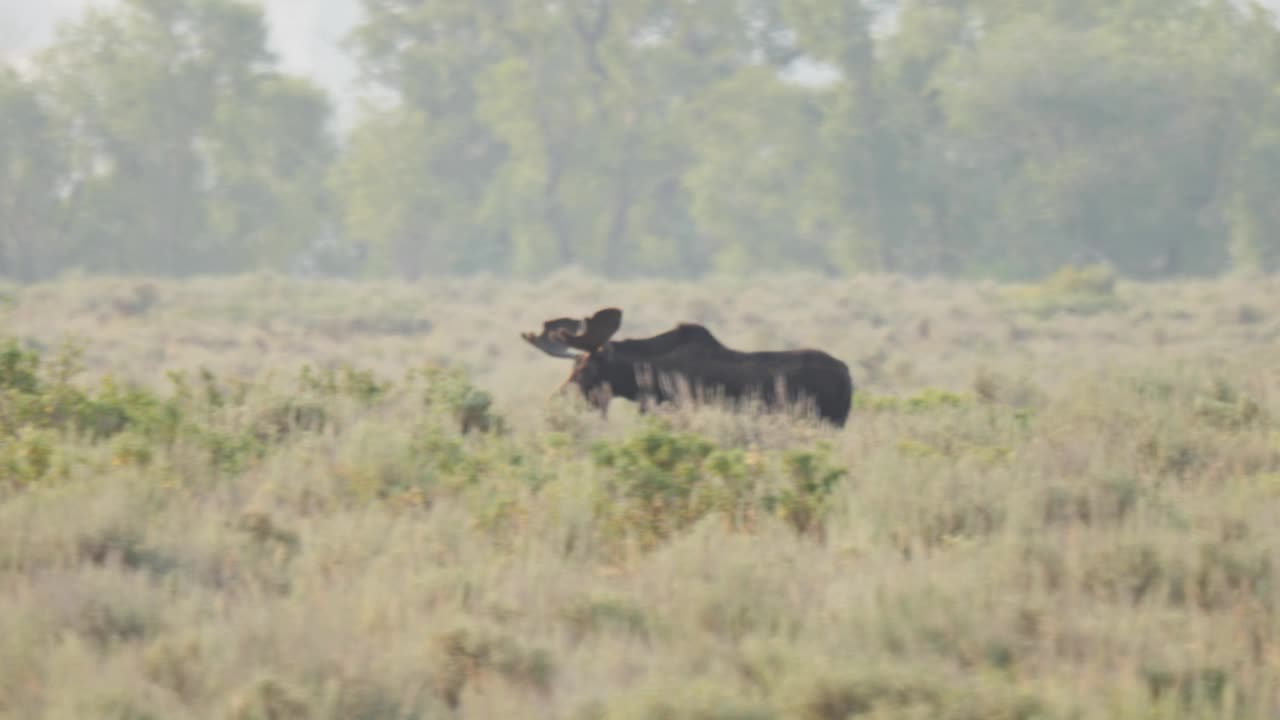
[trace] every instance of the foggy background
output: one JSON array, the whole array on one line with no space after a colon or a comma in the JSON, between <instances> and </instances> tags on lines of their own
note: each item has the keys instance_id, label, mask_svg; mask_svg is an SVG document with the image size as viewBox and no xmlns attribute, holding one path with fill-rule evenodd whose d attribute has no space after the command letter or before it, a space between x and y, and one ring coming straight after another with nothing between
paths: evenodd
<instances>
[{"instance_id":1,"label":"foggy background","mask_svg":"<svg viewBox=\"0 0 1280 720\"><path fill-rule=\"evenodd\" d=\"M360 0L264 0L260 5L264 10L269 29L271 47L280 57L282 67L287 71L312 77L332 94L343 121L349 121L356 89L355 78L357 68L349 55L339 45L360 19ZM86 7L110 5L110 0L43 0L0 0L0 50L11 59L22 57L52 42L58 22L74 21Z\"/></svg>"},{"instance_id":2,"label":"foggy background","mask_svg":"<svg viewBox=\"0 0 1280 720\"><path fill-rule=\"evenodd\" d=\"M745 0L688 4L634 0L513 3L496 0L267 0L259 6L228 0L0 1L0 276L29 282L72 270L134 274L238 273L266 267L295 273L409 277L490 272L537 276L572 265L605 275L681 277L800 270L837 274L872 271L1010 279L1040 276L1069 263L1103 262L1132 277L1209 275L1236 270L1272 271L1280 262L1280 84L1280 32L1264 5L1190 0L1141 0L1123 5L1095 0L965 0L923 1Z\"/></svg>"}]
</instances>

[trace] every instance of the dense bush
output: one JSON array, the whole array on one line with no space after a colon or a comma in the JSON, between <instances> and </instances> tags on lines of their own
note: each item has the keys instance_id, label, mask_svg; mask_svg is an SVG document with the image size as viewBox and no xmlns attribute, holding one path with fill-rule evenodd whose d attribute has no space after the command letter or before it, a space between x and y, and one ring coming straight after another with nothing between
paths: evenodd
<instances>
[{"instance_id":1,"label":"dense bush","mask_svg":"<svg viewBox=\"0 0 1280 720\"><path fill-rule=\"evenodd\" d=\"M714 514L733 531L754 529L762 515L773 514L786 520L797 532L820 535L834 485L846 472L830 463L829 448L794 450L781 454L722 447L696 434L674 432L667 423L655 420L621 442L599 442L592 449L594 463L607 471L598 490L597 513L608 533L632 540L642 548L652 548Z\"/></svg>"},{"instance_id":2,"label":"dense bush","mask_svg":"<svg viewBox=\"0 0 1280 720\"><path fill-rule=\"evenodd\" d=\"M169 373L169 392L118 383L108 375L93 386L76 382L82 374L78 348L68 345L51 361L9 339L0 351L0 487L9 488L69 475L76 454L57 450L79 437L91 448L108 447L110 463L145 466L161 455L194 448L206 454L210 466L226 472L239 473L302 434L320 434L333 428L348 403L362 412L373 412L395 387L366 371L346 366L317 370L305 365L284 395L272 387L219 378L206 369L193 376L179 372ZM409 374L399 392L418 393L423 411L442 414L459 433L501 431L502 419L491 412L488 395L474 387L456 370L430 367Z\"/></svg>"}]
</instances>

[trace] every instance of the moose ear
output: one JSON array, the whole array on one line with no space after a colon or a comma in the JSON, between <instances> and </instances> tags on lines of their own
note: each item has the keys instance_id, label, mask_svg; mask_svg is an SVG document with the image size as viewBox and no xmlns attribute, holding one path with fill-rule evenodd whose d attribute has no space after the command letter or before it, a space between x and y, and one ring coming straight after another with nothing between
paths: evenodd
<instances>
[{"instance_id":1,"label":"moose ear","mask_svg":"<svg viewBox=\"0 0 1280 720\"><path fill-rule=\"evenodd\" d=\"M622 310L615 308L606 308L599 311L584 321L585 328L577 335L565 335L563 339L565 344L577 349L590 352L604 345L620 328L622 317Z\"/></svg>"}]
</instances>

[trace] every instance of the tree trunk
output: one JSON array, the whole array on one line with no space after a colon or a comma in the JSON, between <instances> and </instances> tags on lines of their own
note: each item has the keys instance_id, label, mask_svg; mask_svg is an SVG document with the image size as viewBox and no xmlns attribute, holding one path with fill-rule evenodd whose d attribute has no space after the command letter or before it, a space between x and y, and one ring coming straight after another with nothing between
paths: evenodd
<instances>
[{"instance_id":1,"label":"tree trunk","mask_svg":"<svg viewBox=\"0 0 1280 720\"><path fill-rule=\"evenodd\" d=\"M613 277L619 275L623 244L629 227L629 216L634 203L631 188L631 179L629 169L630 160L629 155L624 157L623 164L619 171L616 198L606 241L605 268L606 275Z\"/></svg>"},{"instance_id":2,"label":"tree trunk","mask_svg":"<svg viewBox=\"0 0 1280 720\"><path fill-rule=\"evenodd\" d=\"M569 230L564 211L559 198L558 192L563 173L563 169L557 149L548 146L548 174L543 190L543 205L544 221L555 238L559 263L563 267L573 262L573 249Z\"/></svg>"}]
</instances>

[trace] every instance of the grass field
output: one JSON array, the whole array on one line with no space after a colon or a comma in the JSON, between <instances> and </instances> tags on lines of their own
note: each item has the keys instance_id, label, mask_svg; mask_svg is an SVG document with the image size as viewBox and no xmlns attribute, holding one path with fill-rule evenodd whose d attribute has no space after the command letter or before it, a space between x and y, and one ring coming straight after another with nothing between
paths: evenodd
<instances>
[{"instance_id":1,"label":"grass field","mask_svg":"<svg viewBox=\"0 0 1280 720\"><path fill-rule=\"evenodd\" d=\"M245 719L515 718L724 720L753 719L1272 718L1280 712L1280 280L1239 278L1139 286L1083 268L1025 287L883 277L613 283L570 273L536 284L484 279L403 283L301 282L268 275L187 281L79 278L0 290L0 437L0 718ZM820 347L848 362L859 390L848 427L836 432L799 419L703 408L643 416L616 400L606 423L570 399L548 397L570 369L519 340L549 317L585 315L607 304L625 309L621 338L697 320L738 349Z\"/></svg>"}]
</instances>

